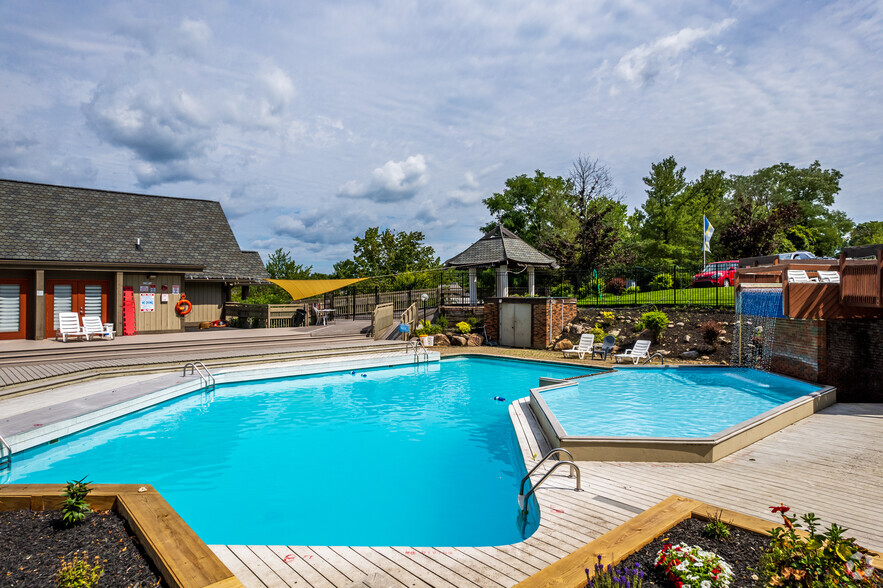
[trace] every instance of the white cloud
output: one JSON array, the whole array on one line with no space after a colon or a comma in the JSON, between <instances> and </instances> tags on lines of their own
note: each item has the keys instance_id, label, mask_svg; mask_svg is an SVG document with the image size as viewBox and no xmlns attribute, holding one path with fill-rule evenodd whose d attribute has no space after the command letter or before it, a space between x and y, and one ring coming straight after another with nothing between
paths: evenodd
<instances>
[{"instance_id":1,"label":"white cloud","mask_svg":"<svg viewBox=\"0 0 883 588\"><path fill-rule=\"evenodd\" d=\"M727 18L707 28L684 28L674 34L658 39L654 43L640 45L630 50L623 55L615 67L614 72L623 79L634 84L639 85L652 82L657 75L666 70L677 71L676 58L682 53L701 41L718 35L724 30L735 23L735 19Z\"/></svg>"},{"instance_id":2,"label":"white cloud","mask_svg":"<svg viewBox=\"0 0 883 588\"><path fill-rule=\"evenodd\" d=\"M339 188L338 195L351 198L363 198L379 202L397 202L411 199L428 182L426 161L422 154L416 154L403 161L395 162L390 160L382 166L375 169L369 182L364 184L351 180Z\"/></svg>"}]
</instances>

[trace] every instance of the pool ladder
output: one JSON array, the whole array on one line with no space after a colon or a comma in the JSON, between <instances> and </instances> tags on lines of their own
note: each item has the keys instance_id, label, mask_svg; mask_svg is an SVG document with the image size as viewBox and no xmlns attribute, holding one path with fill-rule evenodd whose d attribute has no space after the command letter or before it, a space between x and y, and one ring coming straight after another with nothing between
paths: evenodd
<instances>
[{"instance_id":1,"label":"pool ladder","mask_svg":"<svg viewBox=\"0 0 883 588\"><path fill-rule=\"evenodd\" d=\"M581 474L579 469L574 462L572 454L568 450L561 448L557 448L550 451L522 478L519 491L518 501L519 509L526 514L528 509L529 498L557 468L566 465L570 465L570 475L567 477L576 477L576 490L581 492ZM524 485L539 467L552 456L559 453L564 453L571 458L569 461L559 461L530 489L526 495L524 493Z\"/></svg>"},{"instance_id":2,"label":"pool ladder","mask_svg":"<svg viewBox=\"0 0 883 588\"><path fill-rule=\"evenodd\" d=\"M661 364L664 364L664 357L661 352L656 352L641 364L645 365L651 362L654 358L659 357Z\"/></svg>"},{"instance_id":3,"label":"pool ladder","mask_svg":"<svg viewBox=\"0 0 883 588\"><path fill-rule=\"evenodd\" d=\"M409 348L413 347L415 363L419 363L420 361L419 356L421 348L425 359L425 363L429 361L429 354L421 339L419 338L409 340L406 342Z\"/></svg>"},{"instance_id":4,"label":"pool ladder","mask_svg":"<svg viewBox=\"0 0 883 588\"><path fill-rule=\"evenodd\" d=\"M11 466L12 451L9 445L1 435L0 438L0 471L10 468ZM1 452L5 450L5 455Z\"/></svg>"},{"instance_id":5,"label":"pool ladder","mask_svg":"<svg viewBox=\"0 0 883 588\"><path fill-rule=\"evenodd\" d=\"M200 378L201 386L206 391L215 391L215 379L213 375L203 363L199 361L186 363L183 369L183 375L186 376L188 366L191 370L190 375L198 374Z\"/></svg>"}]
</instances>

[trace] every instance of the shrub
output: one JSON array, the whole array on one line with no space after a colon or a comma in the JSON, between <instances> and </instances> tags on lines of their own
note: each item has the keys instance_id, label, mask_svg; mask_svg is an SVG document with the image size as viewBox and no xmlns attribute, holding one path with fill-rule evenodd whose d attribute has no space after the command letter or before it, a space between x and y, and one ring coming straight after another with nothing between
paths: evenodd
<instances>
[{"instance_id":1,"label":"shrub","mask_svg":"<svg viewBox=\"0 0 883 588\"><path fill-rule=\"evenodd\" d=\"M642 314L640 322L644 328L651 330L653 334L655 342L659 342L661 338L662 333L668 325L668 318L666 314L660 311L653 311Z\"/></svg>"},{"instance_id":2,"label":"shrub","mask_svg":"<svg viewBox=\"0 0 883 588\"><path fill-rule=\"evenodd\" d=\"M833 523L824 533L817 533L818 520L812 512L799 517L807 526L808 536L801 536L794 530L801 527L796 517L787 517L788 507L782 505L770 508L774 513L779 512L786 527L770 530L771 542L769 549L761 557L758 571L765 581L764 585L792 587L803 586L845 587L872 586L874 570L871 557L865 549L857 545L854 538L843 538L845 529Z\"/></svg>"},{"instance_id":3,"label":"shrub","mask_svg":"<svg viewBox=\"0 0 883 588\"><path fill-rule=\"evenodd\" d=\"M627 288L626 287L625 294L633 294L638 293L640 292L640 288L636 286L631 286Z\"/></svg>"},{"instance_id":4,"label":"shrub","mask_svg":"<svg viewBox=\"0 0 883 588\"><path fill-rule=\"evenodd\" d=\"M97 556L94 559L95 564L89 564L84 553L81 560L75 552L73 561L68 562L62 556L62 562L56 577L56 584L58 588L92 588L97 586L99 580L103 573L103 569Z\"/></svg>"},{"instance_id":5,"label":"shrub","mask_svg":"<svg viewBox=\"0 0 883 588\"><path fill-rule=\"evenodd\" d=\"M703 534L710 538L719 539L728 539L730 535L730 531L728 526L722 519L722 512L720 510L710 518L708 523L703 528Z\"/></svg>"},{"instance_id":6,"label":"shrub","mask_svg":"<svg viewBox=\"0 0 883 588\"><path fill-rule=\"evenodd\" d=\"M605 291L610 294L615 295L621 295L625 292L627 287L627 283L625 279L620 277L614 277L607 282L605 286Z\"/></svg>"},{"instance_id":7,"label":"shrub","mask_svg":"<svg viewBox=\"0 0 883 588\"><path fill-rule=\"evenodd\" d=\"M551 297L563 297L567 298L574 297L574 290L572 284L558 284L551 289Z\"/></svg>"},{"instance_id":8,"label":"shrub","mask_svg":"<svg viewBox=\"0 0 883 588\"><path fill-rule=\"evenodd\" d=\"M715 320L708 320L700 325L703 338L708 345L716 345L718 337L723 333L722 327Z\"/></svg>"},{"instance_id":9,"label":"shrub","mask_svg":"<svg viewBox=\"0 0 883 588\"><path fill-rule=\"evenodd\" d=\"M615 313L608 311L603 311L601 314L601 319L602 317L601 323L605 326L612 326L615 321Z\"/></svg>"},{"instance_id":10,"label":"shrub","mask_svg":"<svg viewBox=\"0 0 883 588\"><path fill-rule=\"evenodd\" d=\"M594 334L596 342L600 342L606 335L604 331L600 326L599 322L596 326L589 330L587 333Z\"/></svg>"},{"instance_id":11,"label":"shrub","mask_svg":"<svg viewBox=\"0 0 883 588\"><path fill-rule=\"evenodd\" d=\"M456 327L462 334L467 334L473 330L471 326L468 322L462 321L458 323L457 322Z\"/></svg>"},{"instance_id":12,"label":"shrub","mask_svg":"<svg viewBox=\"0 0 883 588\"><path fill-rule=\"evenodd\" d=\"M667 576L676 586L709 586L713 588L727 588L734 576L731 568L720 556L712 552L704 550L698 546L690 546L684 543L676 545L667 544L658 552L655 565L664 569Z\"/></svg>"},{"instance_id":13,"label":"shrub","mask_svg":"<svg viewBox=\"0 0 883 588\"><path fill-rule=\"evenodd\" d=\"M66 498L65 502L62 508L62 519L64 524L69 527L80 523L84 521L90 511L89 504L85 502L85 498L91 490L88 486L91 482L85 482L85 477L78 481L69 481L63 494Z\"/></svg>"},{"instance_id":14,"label":"shrub","mask_svg":"<svg viewBox=\"0 0 883 588\"><path fill-rule=\"evenodd\" d=\"M674 281L672 275L667 273L659 273L649 282L649 287L651 291L665 290L673 288Z\"/></svg>"},{"instance_id":15,"label":"shrub","mask_svg":"<svg viewBox=\"0 0 883 588\"><path fill-rule=\"evenodd\" d=\"M480 323L483 321L479 318L474 316L469 316L466 320L470 325L473 329Z\"/></svg>"},{"instance_id":16,"label":"shrub","mask_svg":"<svg viewBox=\"0 0 883 588\"><path fill-rule=\"evenodd\" d=\"M440 315L436 320L436 324L442 328L443 330L447 329L448 325L448 320L447 316L443 315Z\"/></svg>"}]
</instances>

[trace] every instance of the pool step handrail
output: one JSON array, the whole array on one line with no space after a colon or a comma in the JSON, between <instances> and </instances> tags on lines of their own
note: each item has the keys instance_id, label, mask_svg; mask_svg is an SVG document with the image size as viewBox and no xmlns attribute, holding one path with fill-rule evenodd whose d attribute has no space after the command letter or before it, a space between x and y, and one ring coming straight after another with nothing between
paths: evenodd
<instances>
[{"instance_id":1,"label":"pool step handrail","mask_svg":"<svg viewBox=\"0 0 883 588\"><path fill-rule=\"evenodd\" d=\"M0 455L0 470L7 469L11 467L12 455L12 451L10 446L0 434L0 449L5 448L5 455Z\"/></svg>"},{"instance_id":2,"label":"pool step handrail","mask_svg":"<svg viewBox=\"0 0 883 588\"><path fill-rule=\"evenodd\" d=\"M527 494L519 494L518 499L518 505L520 510L526 514L528 509L529 499L548 477L559 467L566 465L571 466L571 471L576 470L576 490L581 492L581 481L580 470L573 461L559 461L553 465L547 473L529 490Z\"/></svg>"},{"instance_id":3,"label":"pool step handrail","mask_svg":"<svg viewBox=\"0 0 883 588\"><path fill-rule=\"evenodd\" d=\"M524 490L524 486L526 482L542 464L550 458L550 457L559 453L563 453L570 457L571 463L574 461L573 455L567 450L563 448L555 448L546 453L541 459L521 480L519 491L519 495L523 494ZM575 471L579 472L574 464L571 468L569 477L574 477Z\"/></svg>"},{"instance_id":4,"label":"pool step handrail","mask_svg":"<svg viewBox=\"0 0 883 588\"><path fill-rule=\"evenodd\" d=\"M645 365L651 362L653 358L658 357L660 358L661 364L665 365L664 364L664 357L661 352L656 352L647 359L640 365Z\"/></svg>"},{"instance_id":5,"label":"pool step handrail","mask_svg":"<svg viewBox=\"0 0 883 588\"><path fill-rule=\"evenodd\" d=\"M196 361L192 362L188 362L183 369L183 375L187 376L187 367L191 368L190 376L195 374L199 375L202 386L204 388L208 391L214 391L216 382L214 376L204 364L200 361Z\"/></svg>"},{"instance_id":6,"label":"pool step handrail","mask_svg":"<svg viewBox=\"0 0 883 588\"><path fill-rule=\"evenodd\" d=\"M413 347L414 353L415 363L419 363L419 357L420 349L422 349L425 360L427 363L429 360L429 353L422 341L422 339L418 337L418 338L407 340L406 343L409 348Z\"/></svg>"}]
</instances>

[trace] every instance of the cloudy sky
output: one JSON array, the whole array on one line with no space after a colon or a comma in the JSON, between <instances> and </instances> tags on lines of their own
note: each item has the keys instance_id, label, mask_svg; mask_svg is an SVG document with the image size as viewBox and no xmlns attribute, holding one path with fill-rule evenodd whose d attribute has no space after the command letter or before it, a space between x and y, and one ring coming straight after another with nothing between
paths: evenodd
<instances>
[{"instance_id":1,"label":"cloudy sky","mask_svg":"<svg viewBox=\"0 0 883 588\"><path fill-rule=\"evenodd\" d=\"M550 175L565 175L573 159L582 153L607 163L629 206L639 206L645 197L641 180L653 162L673 154L692 180L708 167L743 174L784 160L802 167L816 160L845 174L837 206L858 222L883 219L883 74L883 5L880 1L798 2L787 0L735 0L731 2L446 0L442 1L131 1L124 3L75 1L5 0L0 6L0 178L220 200L243 249L290 250L297 261L328 271L332 263L352 255L352 238L372 225L422 232L445 260L479 237L478 227L490 219L480 199L502 190L506 178L540 169Z\"/></svg>"}]
</instances>

